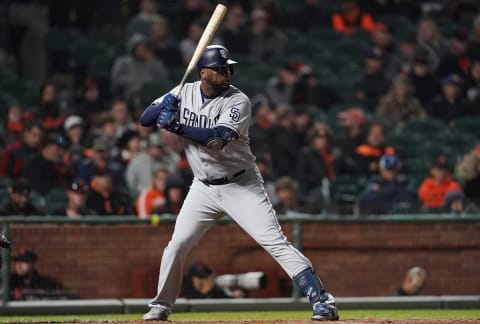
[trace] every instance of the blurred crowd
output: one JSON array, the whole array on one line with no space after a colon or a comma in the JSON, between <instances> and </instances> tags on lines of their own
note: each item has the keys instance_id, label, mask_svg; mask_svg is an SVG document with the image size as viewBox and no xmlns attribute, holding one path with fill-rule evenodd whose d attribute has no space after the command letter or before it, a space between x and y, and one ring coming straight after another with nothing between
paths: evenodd
<instances>
[{"instance_id":1,"label":"blurred crowd","mask_svg":"<svg viewBox=\"0 0 480 324\"><path fill-rule=\"evenodd\" d=\"M279 214L300 213L314 214L331 213L377 214L419 212L437 212L461 214L478 211L480 203L480 134L471 121L480 121L480 2L471 0L429 1L384 1L326 0L282 1L265 0L261 1L227 1L228 12L212 43L225 45L238 62L232 83L245 91L252 103L251 146L271 200ZM140 126L138 117L150 102L175 86L189 61L216 3L206 0L161 1L160 0L117 1L9 1L1 6L9 15L2 33L0 53L1 74L37 84L38 96L27 104L22 93L2 97L0 139L1 215L64 215L73 218L89 215L137 215L141 218L163 213L177 214L193 176L176 135ZM328 66L332 61L313 60L314 56L326 54L337 38L361 46L343 49L351 58L352 72L334 84L325 77L324 69L341 70L343 66ZM76 36L101 37L99 30L109 30L107 42L120 38L120 49L108 64L92 64L112 48L72 46ZM387 18L404 18L415 29L402 33ZM75 33L53 46L48 44L61 30ZM35 25L28 18L31 6L43 8L46 14L34 11ZM260 67L266 63L271 73L262 80ZM72 63L72 57L81 53L86 64ZM11 81L0 81L0 90L5 92ZM303 56L299 53L302 43L308 54ZM109 67L107 73L98 73L105 66ZM449 29L443 32L439 20Z\"/></svg>"}]
</instances>

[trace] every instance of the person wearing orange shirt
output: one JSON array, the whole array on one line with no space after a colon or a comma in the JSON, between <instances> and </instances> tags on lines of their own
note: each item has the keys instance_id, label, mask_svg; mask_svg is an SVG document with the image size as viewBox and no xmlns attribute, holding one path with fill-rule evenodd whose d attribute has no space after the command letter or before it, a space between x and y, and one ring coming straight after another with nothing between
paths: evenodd
<instances>
[{"instance_id":1,"label":"person wearing orange shirt","mask_svg":"<svg viewBox=\"0 0 480 324\"><path fill-rule=\"evenodd\" d=\"M445 158L440 158L435 161L430 170L430 176L424 179L418 190L419 197L423 204L424 209L431 211L439 211L443 207L446 195L451 191L454 190L462 192L462 189L458 182L454 181L451 176Z\"/></svg>"},{"instance_id":2,"label":"person wearing orange shirt","mask_svg":"<svg viewBox=\"0 0 480 324\"><path fill-rule=\"evenodd\" d=\"M136 201L136 210L138 218L149 218L153 213L157 211L166 204L165 190L167 178L169 174L168 170L165 168L157 168L153 173L152 185L148 188L142 190L138 197Z\"/></svg>"},{"instance_id":3,"label":"person wearing orange shirt","mask_svg":"<svg viewBox=\"0 0 480 324\"><path fill-rule=\"evenodd\" d=\"M359 7L356 0L342 0L341 12L334 13L332 16L332 26L336 31L347 34L353 34L357 29L361 29L370 32L376 31L379 28L383 28L382 24L379 24L374 21L370 13L362 11Z\"/></svg>"}]
</instances>

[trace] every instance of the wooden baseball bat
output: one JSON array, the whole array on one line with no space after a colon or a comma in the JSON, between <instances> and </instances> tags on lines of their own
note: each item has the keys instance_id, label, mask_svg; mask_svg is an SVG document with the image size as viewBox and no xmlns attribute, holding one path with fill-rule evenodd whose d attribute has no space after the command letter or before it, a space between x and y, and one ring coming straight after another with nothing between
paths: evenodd
<instances>
[{"instance_id":1,"label":"wooden baseball bat","mask_svg":"<svg viewBox=\"0 0 480 324\"><path fill-rule=\"evenodd\" d=\"M198 62L206 48L210 43L214 36L222 20L225 15L227 10L226 6L218 3L215 9L211 16L207 25L204 30L186 70L178 86L177 92L176 96L180 97L181 92L188 76L191 72L195 69Z\"/></svg>"}]
</instances>

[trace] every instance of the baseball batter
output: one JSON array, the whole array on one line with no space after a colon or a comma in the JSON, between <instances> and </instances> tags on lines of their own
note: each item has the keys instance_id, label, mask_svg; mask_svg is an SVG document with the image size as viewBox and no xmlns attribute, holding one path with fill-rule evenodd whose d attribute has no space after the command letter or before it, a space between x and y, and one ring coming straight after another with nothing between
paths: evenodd
<instances>
[{"instance_id":1,"label":"baseball batter","mask_svg":"<svg viewBox=\"0 0 480 324\"><path fill-rule=\"evenodd\" d=\"M238 89L230 84L234 62L225 47L217 45L208 46L197 65L200 81L185 84L180 95L181 100L171 92L157 99L144 111L141 120L143 126L156 126L181 136L183 140L187 158L194 174L194 179L177 219L174 231L170 241L164 251L160 267L157 296L149 303L150 311L144 315L143 320L167 320L171 312L181 286L184 262L188 253L213 224L222 216L228 215L272 256L308 297L313 306L312 320L338 320L338 315L334 297L326 291L308 259L288 241L282 231L263 185L263 180L255 164L255 159L249 148L248 130L251 119L250 102L247 96Z\"/></svg>"}]
</instances>

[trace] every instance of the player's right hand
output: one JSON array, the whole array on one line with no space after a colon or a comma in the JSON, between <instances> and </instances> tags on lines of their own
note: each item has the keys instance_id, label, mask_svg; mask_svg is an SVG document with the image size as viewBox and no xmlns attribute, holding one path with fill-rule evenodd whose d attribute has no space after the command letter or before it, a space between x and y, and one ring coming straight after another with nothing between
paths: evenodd
<instances>
[{"instance_id":1,"label":"player's right hand","mask_svg":"<svg viewBox=\"0 0 480 324\"><path fill-rule=\"evenodd\" d=\"M171 93L169 93L165 95L160 104L160 105L161 110L172 111L170 112L175 112L178 110L179 104L179 98L175 95Z\"/></svg>"}]
</instances>

